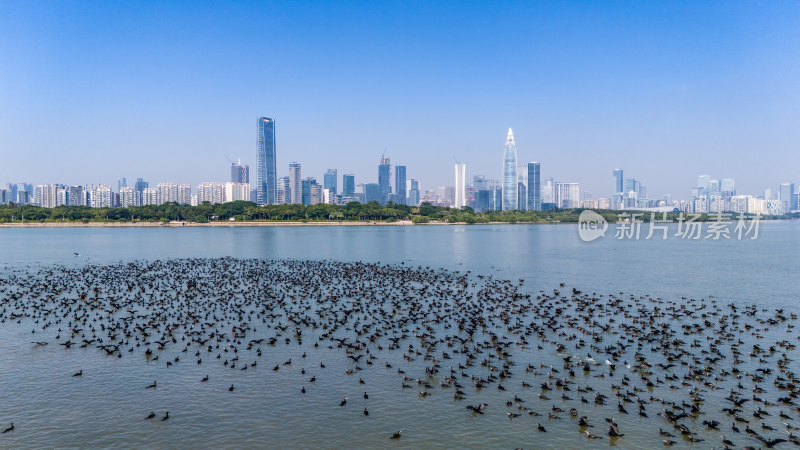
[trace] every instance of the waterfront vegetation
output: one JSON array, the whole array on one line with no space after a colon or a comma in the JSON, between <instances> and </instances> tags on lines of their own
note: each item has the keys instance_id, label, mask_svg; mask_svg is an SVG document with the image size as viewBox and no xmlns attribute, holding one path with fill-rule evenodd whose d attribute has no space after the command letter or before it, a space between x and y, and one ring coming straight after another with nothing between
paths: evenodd
<instances>
[{"instance_id":1,"label":"waterfront vegetation","mask_svg":"<svg viewBox=\"0 0 800 450\"><path fill-rule=\"evenodd\" d=\"M197 206L181 205L173 203L124 208L93 208L86 206L61 206L54 208L44 208L32 205L19 206L14 204L0 205L0 223L83 222L162 222L181 221L199 223L227 221L274 221L297 222L358 222L371 221L394 222L404 220L415 224L434 223L576 223L583 209L567 209L551 211L494 211L476 212L468 206L460 209L436 206L425 203L417 207L391 203L383 206L374 201L367 203L352 202L345 205L320 204L308 206L298 204L259 206L252 202L235 201L222 204L205 203ZM594 210L610 222L617 222L622 214L631 214L633 211ZM762 216L763 219L775 219L798 218L798 213L790 215L774 216ZM699 221L717 220L716 214L700 215ZM667 213L666 220L674 221L678 219L679 213ZM641 220L648 221L651 213L643 212ZM664 219L662 213L656 213L656 219Z\"/></svg>"}]
</instances>

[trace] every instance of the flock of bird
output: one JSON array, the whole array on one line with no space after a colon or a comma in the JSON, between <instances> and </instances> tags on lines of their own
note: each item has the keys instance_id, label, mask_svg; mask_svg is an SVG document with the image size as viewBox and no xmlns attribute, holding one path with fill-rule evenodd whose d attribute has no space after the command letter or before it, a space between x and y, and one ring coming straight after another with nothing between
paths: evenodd
<instances>
[{"instance_id":1,"label":"flock of bird","mask_svg":"<svg viewBox=\"0 0 800 450\"><path fill-rule=\"evenodd\" d=\"M500 415L526 429L541 443L557 427L563 440L563 423L574 422L574 439L622 444L635 433L644 445L772 448L782 444L800 446L800 382L796 374L797 313L751 305L722 304L715 299L677 299L586 293L561 286L551 291L528 292L522 279L514 282L485 275L421 267L352 262L218 258L135 262L72 268L56 266L0 275L0 327L15 324L31 326L32 346L93 349L112 358L138 358L151 364L220 364L231 370L265 370L267 374L301 362L281 359L281 346L298 345L307 351L325 350L345 368L341 376L360 376L368 366L380 367L388 377L396 377L399 394L448 399L455 413L473 415L478 421L487 415ZM303 368L296 395L304 395L318 379ZM170 413L142 412L143 419L167 421ZM400 439L412 431L387 431L386 439ZM491 400L475 404L470 399L491 390ZM163 358L168 349L179 350L179 356ZM157 389L158 379L140 389ZM369 409L359 407L359 415L369 416ZM349 397L345 397L338 405L347 409ZM11 421L2 433L15 432ZM367 401L370 393L356 394ZM83 377L83 369L70 375Z\"/></svg>"}]
</instances>

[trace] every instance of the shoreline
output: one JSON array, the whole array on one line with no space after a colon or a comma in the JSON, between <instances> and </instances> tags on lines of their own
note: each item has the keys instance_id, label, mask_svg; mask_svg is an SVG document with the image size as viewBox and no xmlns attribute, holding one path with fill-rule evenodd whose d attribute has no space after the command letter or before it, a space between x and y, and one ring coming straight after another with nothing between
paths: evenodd
<instances>
[{"instance_id":1,"label":"shoreline","mask_svg":"<svg viewBox=\"0 0 800 450\"><path fill-rule=\"evenodd\" d=\"M51 222L25 223L0 223L0 229L5 228L135 228L158 228L219 227L274 227L287 226L291 227L300 226L407 226L420 225L424 226L451 225L466 225L466 222L432 222L416 224L409 220L392 222L376 221L331 221L311 222L289 221L255 221L215 222L203 223L174 221L166 223L154 222ZM507 222L492 222L475 225L485 225L510 224ZM535 225L540 223L524 223Z\"/></svg>"}]
</instances>

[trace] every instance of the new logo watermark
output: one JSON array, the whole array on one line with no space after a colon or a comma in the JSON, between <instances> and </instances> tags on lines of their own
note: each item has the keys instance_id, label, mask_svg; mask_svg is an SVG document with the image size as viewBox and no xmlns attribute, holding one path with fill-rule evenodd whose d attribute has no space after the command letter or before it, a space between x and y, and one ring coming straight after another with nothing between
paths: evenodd
<instances>
[{"instance_id":1,"label":"new logo watermark","mask_svg":"<svg viewBox=\"0 0 800 450\"><path fill-rule=\"evenodd\" d=\"M735 224L730 214L717 213L711 216L705 221L700 220L703 216L699 214L691 214L685 215L681 212L676 219L667 219L667 213L662 213L660 218L654 213L650 213L648 222L643 221L645 213L620 213L615 228L614 238L618 240L640 240L643 236L642 230L644 224L647 224L647 232L643 239L648 240L655 236L665 240L671 236L682 240L694 240L707 239L714 240L734 238L740 240L747 238L753 240L758 238L761 214L749 217L739 214ZM609 226L607 220L599 214L590 210L585 210L580 213L578 224L578 231L580 239L586 242L590 242L605 236ZM669 224L677 224L677 229L674 234L670 234Z\"/></svg>"},{"instance_id":2,"label":"new logo watermark","mask_svg":"<svg viewBox=\"0 0 800 450\"><path fill-rule=\"evenodd\" d=\"M591 210L584 210L580 213L578 224L579 228L578 230L580 238L584 241L589 242L604 236L608 228L608 223L604 217L597 213Z\"/></svg>"}]
</instances>

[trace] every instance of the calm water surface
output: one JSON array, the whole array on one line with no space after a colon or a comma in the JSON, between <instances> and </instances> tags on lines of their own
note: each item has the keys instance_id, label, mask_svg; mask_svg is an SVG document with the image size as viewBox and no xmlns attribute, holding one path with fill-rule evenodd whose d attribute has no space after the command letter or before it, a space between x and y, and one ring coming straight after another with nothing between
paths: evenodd
<instances>
[{"instance_id":1,"label":"calm water surface","mask_svg":"<svg viewBox=\"0 0 800 450\"><path fill-rule=\"evenodd\" d=\"M135 358L109 358L94 348L64 350L57 345L31 346L31 323L0 324L0 428L13 421L16 431L0 436L0 447L304 447L537 447L560 448L608 447L610 442L575 439L575 425L568 418L558 421L538 418L551 432L536 434L536 420L524 417L510 421L505 414L505 400L517 393L528 399L528 405L545 413L551 404L534 399L538 389L524 392L516 388L501 394L490 388L468 396L468 401L454 402L450 394L421 398L401 389L397 373L385 371L383 360L401 365L400 355L381 354L378 363L359 374L369 386L358 385L358 377L332 376L315 386L313 395L299 395L302 368L312 375L323 361L329 372L340 374L349 366L326 350L280 344L264 354L264 368L234 373L218 364L180 365L170 369ZM71 267L139 260L204 257L320 259L418 265L484 274L511 280L524 279L524 290L531 293L556 289L561 282L589 293L647 295L670 299L711 297L720 302L800 310L800 289L795 278L800 246L800 222L763 222L758 240L683 241L673 237L667 240L620 241L608 238L592 243L581 242L573 225L436 226L290 227L0 229L0 271L5 274L58 264ZM661 441L640 430L663 426L653 411L651 419L625 418L626 437L614 443L619 448L649 448ZM554 352L531 352L517 362L561 365L561 356ZM476 417L464 411L464 405L483 401L495 407L495 413ZM270 363L289 359L300 362L303 351L309 352L305 362L273 374ZM143 421L144 415L151 410L171 412L169 422ZM360 416L365 402L359 396L365 388L370 394L368 419ZM697 448L720 446L717 433ZM339 408L338 401L350 395L352 408ZM391 442L387 436L402 429L404 438ZM605 413L616 416L616 402L612 398ZM141 389L158 378L158 390ZM741 438L735 440L738 446L759 444ZM179 355L179 349L170 349L162 359ZM196 381L208 373L212 381L202 384ZM79 379L69 376L82 368L85 375ZM409 368L424 371L424 361ZM225 388L233 382L238 388L232 393Z\"/></svg>"}]
</instances>

